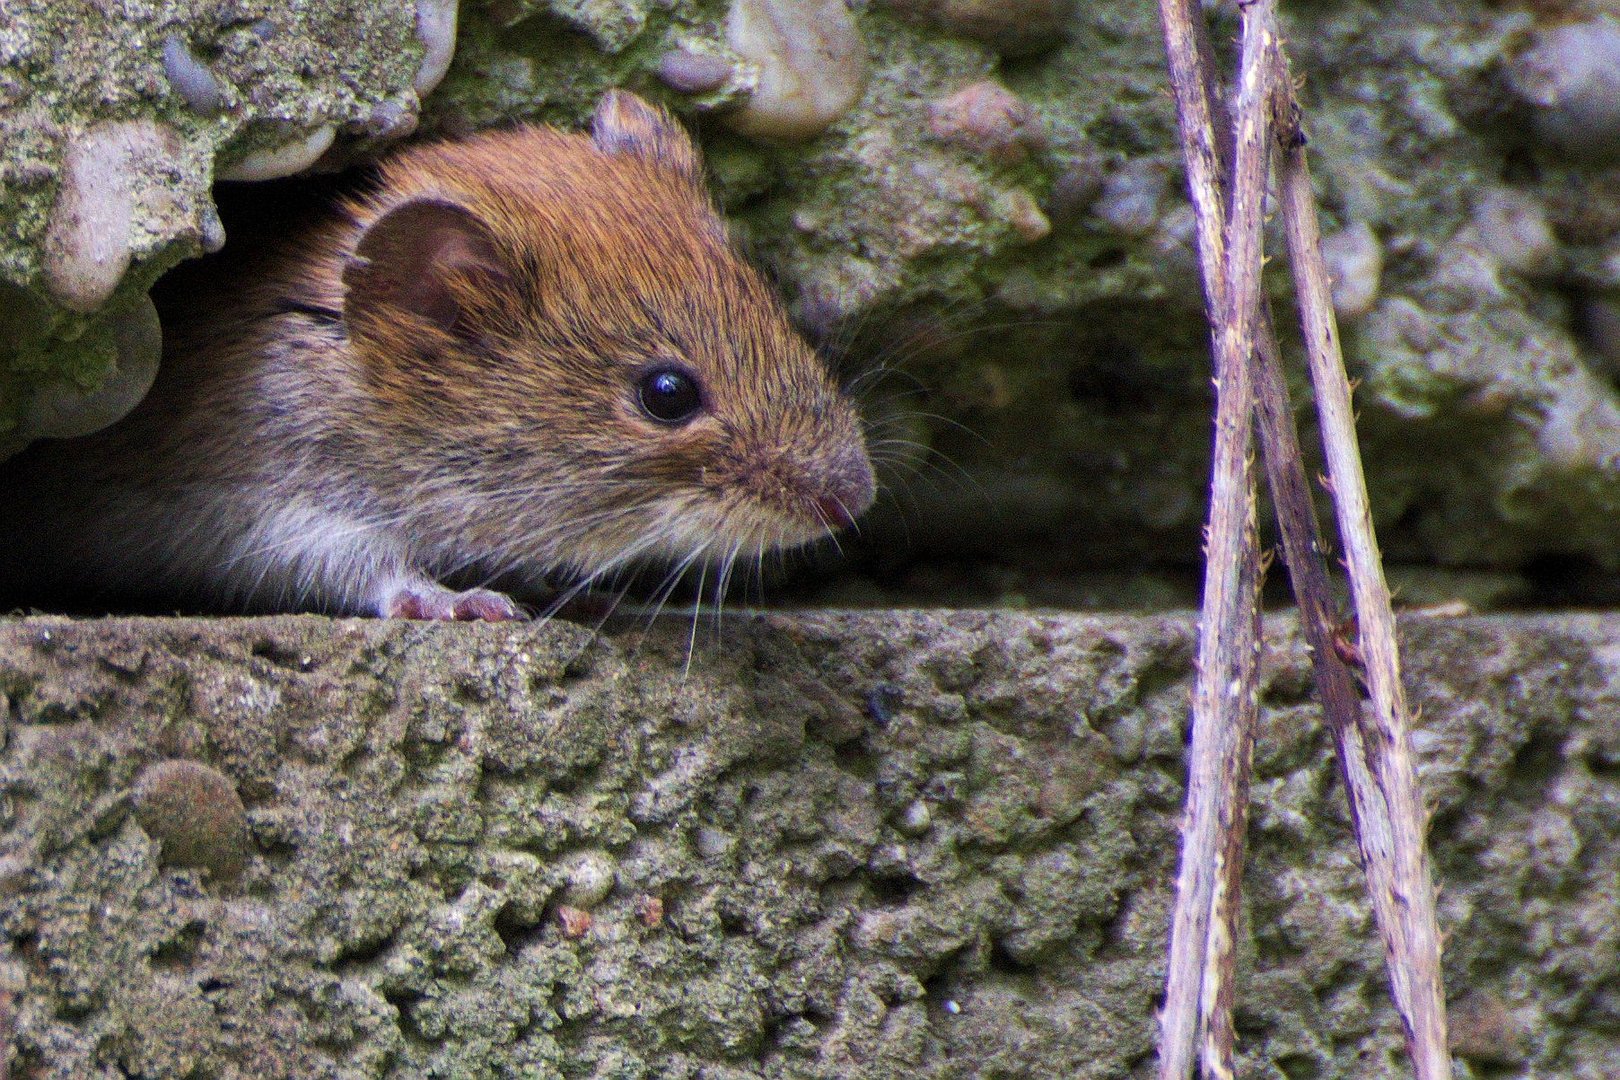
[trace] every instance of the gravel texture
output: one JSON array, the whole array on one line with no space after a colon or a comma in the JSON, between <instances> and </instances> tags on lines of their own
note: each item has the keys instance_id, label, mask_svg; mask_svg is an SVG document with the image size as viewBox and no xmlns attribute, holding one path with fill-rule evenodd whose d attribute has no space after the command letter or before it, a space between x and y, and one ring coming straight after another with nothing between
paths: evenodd
<instances>
[{"instance_id":1,"label":"gravel texture","mask_svg":"<svg viewBox=\"0 0 1620 1080\"><path fill-rule=\"evenodd\" d=\"M525 120L578 124L607 85L625 85L666 102L694 122L736 231L774 268L806 324L900 370L870 391L868 409L884 435L913 443L894 475L898 496L868 524L879 548L996 557L1014 568L1038 566L1056 546L1074 566L1196 561L1209 422L1208 361L1155 10L1136 0L872 0L842 15L798 0L493 0L483 3L312 0L304 4L42 0L9 6L0 37L0 455L33 437L101 422L125 407L155 355L142 297L162 270L223 240L209 181L361 161L414 131L437 136ZM1514 573L1568 558L1615 570L1612 525L1620 506L1620 110L1605 90L1620 67L1620 20L1603 0L1533 3L1339 0L1285 5L1339 288L1384 548L1397 561ZM1210 5L1213 39L1226 48L1237 31L1230 5Z\"/></svg>"},{"instance_id":2,"label":"gravel texture","mask_svg":"<svg viewBox=\"0 0 1620 1080\"><path fill-rule=\"evenodd\" d=\"M690 639L679 621L601 636L571 625L485 626L320 620L9 620L0 624L0 1021L13 1027L13 1077L148 1077L1131 1077L1148 1075L1175 858L1191 643L1189 620L902 612L735 617ZM1620 1074L1620 840L1620 619L1574 617L1407 620L1407 661L1439 877L1459 1077L1557 1076L1588 1080ZM1302 647L1286 621L1271 623L1245 900L1239 1033L1246 1077L1403 1077L1399 1041Z\"/></svg>"}]
</instances>

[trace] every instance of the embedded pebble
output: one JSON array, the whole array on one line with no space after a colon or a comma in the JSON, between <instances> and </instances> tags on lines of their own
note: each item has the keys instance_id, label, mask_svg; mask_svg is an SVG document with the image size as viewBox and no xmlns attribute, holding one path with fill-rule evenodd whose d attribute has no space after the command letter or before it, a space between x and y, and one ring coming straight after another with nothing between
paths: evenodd
<instances>
[{"instance_id":1,"label":"embedded pebble","mask_svg":"<svg viewBox=\"0 0 1620 1080\"><path fill-rule=\"evenodd\" d=\"M1367 222L1358 222L1324 239L1321 250L1332 282L1332 299L1336 314L1345 319L1357 318L1372 310L1380 293L1383 262L1382 244Z\"/></svg>"},{"instance_id":2,"label":"embedded pebble","mask_svg":"<svg viewBox=\"0 0 1620 1080\"><path fill-rule=\"evenodd\" d=\"M141 773L133 789L133 806L137 822L161 847L162 864L207 869L220 878L234 877L245 865L251 846L245 808L231 780L214 768L196 761L172 760L150 766Z\"/></svg>"},{"instance_id":3,"label":"embedded pebble","mask_svg":"<svg viewBox=\"0 0 1620 1080\"><path fill-rule=\"evenodd\" d=\"M1107 731L1111 752L1115 759L1125 765L1133 765L1141 759L1147 748L1149 740L1147 714L1139 709L1125 712Z\"/></svg>"},{"instance_id":4,"label":"embedded pebble","mask_svg":"<svg viewBox=\"0 0 1620 1080\"><path fill-rule=\"evenodd\" d=\"M1589 160L1620 157L1620 21L1608 14L1593 19L1546 27L1537 33L1531 45L1507 65L1508 81L1520 98L1531 107L1533 126L1543 143L1572 157Z\"/></svg>"},{"instance_id":5,"label":"embedded pebble","mask_svg":"<svg viewBox=\"0 0 1620 1080\"><path fill-rule=\"evenodd\" d=\"M650 929L655 928L662 924L665 916L665 904L661 898L650 895L642 895L636 903L636 913L638 918L644 926Z\"/></svg>"},{"instance_id":6,"label":"embedded pebble","mask_svg":"<svg viewBox=\"0 0 1620 1080\"><path fill-rule=\"evenodd\" d=\"M896 824L897 829L906 835L916 836L926 832L931 827L932 821L931 812L926 802L922 800L914 800L905 808Z\"/></svg>"},{"instance_id":7,"label":"embedded pebble","mask_svg":"<svg viewBox=\"0 0 1620 1080\"><path fill-rule=\"evenodd\" d=\"M567 905L557 907L556 918L564 938L575 939L583 937L591 929L594 920L589 912Z\"/></svg>"},{"instance_id":8,"label":"embedded pebble","mask_svg":"<svg viewBox=\"0 0 1620 1080\"><path fill-rule=\"evenodd\" d=\"M364 134L371 139L381 141L393 141L410 135L416 130L419 122L419 100L414 92L407 91L401 96L383 101L374 108L364 122Z\"/></svg>"},{"instance_id":9,"label":"embedded pebble","mask_svg":"<svg viewBox=\"0 0 1620 1080\"><path fill-rule=\"evenodd\" d=\"M1159 219L1159 209L1167 191L1168 179L1165 170L1156 162L1149 160L1134 160L1125 163L1104 181L1102 194L1091 207L1095 216L1115 231L1126 236L1146 235L1154 229Z\"/></svg>"},{"instance_id":10,"label":"embedded pebble","mask_svg":"<svg viewBox=\"0 0 1620 1080\"><path fill-rule=\"evenodd\" d=\"M100 431L126 416L146 395L155 379L161 354L161 327L156 309L149 297L142 296L128 310L109 314L117 358L115 370L95 392L85 395L60 382L48 384L37 392L19 428L19 436L30 441L39 438L71 438Z\"/></svg>"},{"instance_id":11,"label":"embedded pebble","mask_svg":"<svg viewBox=\"0 0 1620 1080\"><path fill-rule=\"evenodd\" d=\"M896 710L904 703L904 691L898 686L891 683L881 683L868 690L865 696L865 702L868 715L881 727L885 727L894 722Z\"/></svg>"},{"instance_id":12,"label":"embedded pebble","mask_svg":"<svg viewBox=\"0 0 1620 1080\"><path fill-rule=\"evenodd\" d=\"M732 846L732 838L725 832L708 827L700 827L695 834L695 847L699 855L707 860L728 853Z\"/></svg>"},{"instance_id":13,"label":"embedded pebble","mask_svg":"<svg viewBox=\"0 0 1620 1080\"><path fill-rule=\"evenodd\" d=\"M1034 109L998 81L983 79L929 105L929 129L933 137L1005 163L1023 160L1030 150L1045 146L1045 137Z\"/></svg>"},{"instance_id":14,"label":"embedded pebble","mask_svg":"<svg viewBox=\"0 0 1620 1080\"><path fill-rule=\"evenodd\" d=\"M660 59L656 69L657 78L670 88L685 94L704 94L720 89L732 78L735 70L730 60L720 56L679 48L665 53Z\"/></svg>"},{"instance_id":15,"label":"embedded pebble","mask_svg":"<svg viewBox=\"0 0 1620 1080\"><path fill-rule=\"evenodd\" d=\"M562 896L566 904L583 909L589 909L597 905L611 893L616 883L616 872L612 861L605 855L599 852L584 852L574 857L565 871L566 881Z\"/></svg>"},{"instance_id":16,"label":"embedded pebble","mask_svg":"<svg viewBox=\"0 0 1620 1080\"><path fill-rule=\"evenodd\" d=\"M1476 202L1472 223L1482 249L1494 257L1503 268L1522 274L1546 274L1555 269L1559 260L1560 249L1541 202L1528 194L1510 189L1498 188L1485 191Z\"/></svg>"},{"instance_id":17,"label":"embedded pebble","mask_svg":"<svg viewBox=\"0 0 1620 1080\"><path fill-rule=\"evenodd\" d=\"M439 84L447 72L453 57L456 43L458 0L416 0L416 35L424 50L424 55L413 81L413 87L419 96L424 96Z\"/></svg>"},{"instance_id":18,"label":"embedded pebble","mask_svg":"<svg viewBox=\"0 0 1620 1080\"><path fill-rule=\"evenodd\" d=\"M204 115L211 115L221 110L225 105L226 89L216 75L191 50L184 38L177 34L169 34L163 41L162 54L164 69L170 84L192 109Z\"/></svg>"},{"instance_id":19,"label":"embedded pebble","mask_svg":"<svg viewBox=\"0 0 1620 1080\"><path fill-rule=\"evenodd\" d=\"M230 181L260 181L288 176L301 171L316 161L332 145L337 129L331 125L322 125L301 138L254 152L226 167L216 171L216 179Z\"/></svg>"},{"instance_id":20,"label":"embedded pebble","mask_svg":"<svg viewBox=\"0 0 1620 1080\"><path fill-rule=\"evenodd\" d=\"M111 297L130 262L138 234L148 231L154 219L168 218L184 211L184 193L171 180L175 160L183 154L181 139L172 128L147 118L99 123L81 134L68 149L62 171L62 182L50 214L43 257L44 278L53 297L69 309L91 311Z\"/></svg>"},{"instance_id":21,"label":"embedded pebble","mask_svg":"<svg viewBox=\"0 0 1620 1080\"><path fill-rule=\"evenodd\" d=\"M727 17L727 42L734 52L757 69L752 94L739 108L726 114L725 123L747 136L797 141L815 136L853 107L865 86L869 66L865 42L844 0L734 0Z\"/></svg>"},{"instance_id":22,"label":"embedded pebble","mask_svg":"<svg viewBox=\"0 0 1620 1080\"><path fill-rule=\"evenodd\" d=\"M1049 235L1053 227L1033 196L1023 189L1014 189L997 199L997 208L999 215L1025 243L1033 243Z\"/></svg>"},{"instance_id":23,"label":"embedded pebble","mask_svg":"<svg viewBox=\"0 0 1620 1080\"><path fill-rule=\"evenodd\" d=\"M204 252L215 253L222 249L226 241L226 234L222 220L219 215L217 207L210 201L199 213L200 242Z\"/></svg>"},{"instance_id":24,"label":"embedded pebble","mask_svg":"<svg viewBox=\"0 0 1620 1080\"><path fill-rule=\"evenodd\" d=\"M890 7L902 15L928 22L946 31L974 39L1007 56L1029 55L1055 47L1064 41L1075 10L1074 0L890 0Z\"/></svg>"}]
</instances>

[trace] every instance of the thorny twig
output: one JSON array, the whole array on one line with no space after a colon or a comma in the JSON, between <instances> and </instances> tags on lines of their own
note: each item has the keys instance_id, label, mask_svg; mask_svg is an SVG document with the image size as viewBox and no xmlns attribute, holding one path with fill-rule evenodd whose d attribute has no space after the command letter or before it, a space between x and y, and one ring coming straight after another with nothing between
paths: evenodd
<instances>
[{"instance_id":1,"label":"thorny twig","mask_svg":"<svg viewBox=\"0 0 1620 1080\"><path fill-rule=\"evenodd\" d=\"M1334 737L1340 773L1348 796L1351 822L1372 897L1392 897L1397 891L1386 803L1369 771L1362 743L1360 696L1354 676L1340 652L1340 622L1331 592L1322 541L1275 334L1268 312L1263 309L1255 351L1260 441L1288 573L1299 608L1303 633L1310 645L1317 692ZM1200 127L1230 132L1231 119L1217 90L1202 23L1182 1L1166 20L1184 28L1182 53L1192 52L1179 68L1172 62L1172 81L1181 97L1193 92L1193 108L1180 110ZM1200 244L1206 277L1224 281L1224 215L1211 222L1200 214ZM1207 130L1203 133L1216 158L1212 168L1223 181L1230 164L1226 146ZM1375 917L1387 943L1392 919L1375 904ZM1297 120L1290 114L1287 133L1297 132ZM1208 202L1217 214L1223 209L1219 199ZM1190 91L1186 71L1194 73ZM1199 173L1189 167L1189 179Z\"/></svg>"},{"instance_id":2,"label":"thorny twig","mask_svg":"<svg viewBox=\"0 0 1620 1080\"><path fill-rule=\"evenodd\" d=\"M1388 952L1395 995L1417 1076L1425 1080L1449 1075L1431 888L1422 852L1422 819L1412 771L1389 619L1383 622L1387 650L1381 654L1393 692L1389 723L1363 717L1353 678L1342 657L1321 542L1273 329L1262 304L1253 352L1261 441L1290 576L1313 657L1317 687L1334 737L1376 918ZM1201 266L1212 324L1219 327L1228 308L1224 193L1229 153L1215 132L1233 130L1216 87L1211 52L1191 0L1161 0L1160 6L1191 194L1197 217ZM1196 1002L1175 989L1190 965L1229 987L1229 964L1207 964L1202 956L1177 958L1175 942L1202 937L1182 929L1182 910L1198 911L1208 901L1184 888L1178 896L1177 926L1172 932L1172 963L1161 1047L1161 1077L1186 1077L1197 1030ZM1270 4L1246 9L1246 31L1264 30L1277 67L1273 81L1287 166L1299 174L1294 193L1302 197L1313 229L1314 215L1291 88ZM1210 863L1241 840L1247 790L1228 791L1226 843L1197 838L1192 828L1193 782L1189 781L1189 830L1184 842L1184 864L1196 856ZM1339 463L1361 481L1342 366L1335 357L1330 366L1344 395L1348 453ZM1388 611L1363 491L1360 534L1378 580L1368 595L1382 594ZM1320 287L1305 308L1316 313L1319 339L1333 341L1332 312ZM1205 1001L1205 1025L1228 1026L1230 997ZM1397 752L1378 751L1377 783L1367 762L1362 729L1377 729L1371 743ZM1204 1060L1207 1073L1229 1068L1229 1054ZM1251 98L1242 102L1246 110L1268 106ZM1391 825L1390 806L1397 807L1401 827ZM1420 897L1415 907L1397 898ZM1324 421L1324 439L1335 436Z\"/></svg>"},{"instance_id":3,"label":"thorny twig","mask_svg":"<svg viewBox=\"0 0 1620 1080\"><path fill-rule=\"evenodd\" d=\"M1433 883L1424 845L1427 821L1416 779L1410 739L1410 716L1402 687L1394 619L1372 520L1354 425L1351 391L1345 374L1309 172L1285 55L1277 50L1279 112L1286 118L1279 171L1282 213L1318 411L1329 480L1346 558L1370 707L1359 714L1362 746L1386 810L1387 835L1361 837L1363 852L1389 850L1394 884L1388 891L1374 887L1372 898L1388 955L1395 1001L1418 1080L1440 1080L1451 1075Z\"/></svg>"},{"instance_id":4,"label":"thorny twig","mask_svg":"<svg viewBox=\"0 0 1620 1080\"><path fill-rule=\"evenodd\" d=\"M1393 943L1395 916L1378 898L1390 898L1408 891L1397 885L1391 827L1385 799L1368 768L1361 731L1363 724L1359 691L1347 661L1341 654L1341 626L1330 590L1325 554L1300 448L1277 342L1269 319L1264 311L1256 351L1260 440L1287 567L1299 609L1303 631L1311 647L1316 687L1335 741L1340 772L1348 795L1352 829L1359 847L1370 896L1375 897L1375 917L1394 966L1399 951ZM1197 39L1205 59L1201 72L1208 113L1218 130L1230 130L1231 123L1222 99L1215 92L1213 70L1207 62L1209 51L1201 36ZM1285 71L1274 85L1289 100L1279 123L1279 140L1286 145L1298 138L1298 121ZM1220 161L1223 176L1228 163Z\"/></svg>"},{"instance_id":5,"label":"thorny twig","mask_svg":"<svg viewBox=\"0 0 1620 1080\"><path fill-rule=\"evenodd\" d=\"M1206 1072L1231 1076L1234 1036L1231 1021L1233 944L1236 934L1250 766L1256 719L1260 630L1258 595L1260 571L1255 521L1255 481L1251 470L1253 398L1250 363L1259 309L1264 198L1269 156L1269 81L1275 74L1264 35L1246 20L1240 95L1246 103L1236 141L1232 207L1227 230L1214 230L1201 247L1205 260L1221 259L1222 269L1207 274L1206 301L1213 315L1217 398L1210 516L1206 536L1206 569L1192 716L1192 757L1176 908L1173 923L1160 1077L1185 1077L1198 1043ZM1224 219L1213 139L1201 144L1193 197L1209 225ZM1259 0L1266 9L1276 0Z\"/></svg>"}]
</instances>

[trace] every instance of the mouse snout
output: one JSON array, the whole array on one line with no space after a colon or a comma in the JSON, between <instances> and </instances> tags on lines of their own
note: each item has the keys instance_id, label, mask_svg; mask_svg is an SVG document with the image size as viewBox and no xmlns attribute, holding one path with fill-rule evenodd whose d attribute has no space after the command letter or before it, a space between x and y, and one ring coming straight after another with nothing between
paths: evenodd
<instances>
[{"instance_id":1,"label":"mouse snout","mask_svg":"<svg viewBox=\"0 0 1620 1080\"><path fill-rule=\"evenodd\" d=\"M834 531L848 527L869 508L876 495L872 469L863 447L859 442L833 449L825 446L779 448L768 451L740 472L741 488L786 529L783 542L787 546L810 542Z\"/></svg>"},{"instance_id":2,"label":"mouse snout","mask_svg":"<svg viewBox=\"0 0 1620 1080\"><path fill-rule=\"evenodd\" d=\"M830 466L824 480L824 489L814 500L816 511L829 527L835 529L848 528L872 503L875 497L875 484L870 464L863 452L844 454Z\"/></svg>"},{"instance_id":3,"label":"mouse snout","mask_svg":"<svg viewBox=\"0 0 1620 1080\"><path fill-rule=\"evenodd\" d=\"M816 500L816 508L819 515L824 518L831 528L840 529L847 528L854 523L854 516L845 506L842 500L835 495L827 494Z\"/></svg>"}]
</instances>

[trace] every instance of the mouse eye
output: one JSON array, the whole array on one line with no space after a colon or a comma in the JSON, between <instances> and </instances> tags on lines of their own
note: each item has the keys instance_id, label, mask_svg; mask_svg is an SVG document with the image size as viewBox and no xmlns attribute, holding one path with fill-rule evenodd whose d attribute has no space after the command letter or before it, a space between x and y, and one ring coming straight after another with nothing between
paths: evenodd
<instances>
[{"instance_id":1,"label":"mouse eye","mask_svg":"<svg viewBox=\"0 0 1620 1080\"><path fill-rule=\"evenodd\" d=\"M682 424L692 419L702 407L702 395L695 378L680 368L660 367L649 371L641 377L637 389L639 405L649 417L659 422L674 425Z\"/></svg>"}]
</instances>

